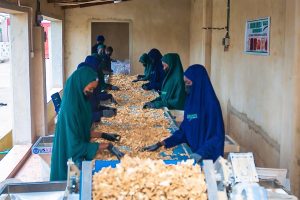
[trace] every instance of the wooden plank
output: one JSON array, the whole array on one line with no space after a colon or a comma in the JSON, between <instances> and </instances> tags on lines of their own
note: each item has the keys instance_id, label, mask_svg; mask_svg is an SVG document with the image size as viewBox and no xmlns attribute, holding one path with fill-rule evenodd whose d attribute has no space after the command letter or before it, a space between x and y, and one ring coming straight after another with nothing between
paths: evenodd
<instances>
[{"instance_id":1,"label":"wooden plank","mask_svg":"<svg viewBox=\"0 0 300 200\"><path fill-rule=\"evenodd\" d=\"M29 145L15 145L10 151L0 162L0 167L1 171L0 176L0 182L1 182L8 178L13 178L26 161L30 155L31 153L31 144L27 144Z\"/></svg>"},{"instance_id":2,"label":"wooden plank","mask_svg":"<svg viewBox=\"0 0 300 200\"><path fill-rule=\"evenodd\" d=\"M225 142L224 149L224 153L236 152L240 152L240 147L238 143L232 138L228 135L225 135Z\"/></svg>"}]
</instances>

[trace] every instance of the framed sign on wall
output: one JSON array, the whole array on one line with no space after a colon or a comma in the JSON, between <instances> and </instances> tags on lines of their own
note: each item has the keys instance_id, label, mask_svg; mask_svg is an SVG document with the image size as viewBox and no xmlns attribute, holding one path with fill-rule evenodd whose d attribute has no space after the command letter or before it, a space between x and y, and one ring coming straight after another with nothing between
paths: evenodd
<instances>
[{"instance_id":1,"label":"framed sign on wall","mask_svg":"<svg viewBox=\"0 0 300 200\"><path fill-rule=\"evenodd\" d=\"M246 24L245 33L245 50L244 48L245 53L249 54L262 55L270 55L270 17L265 17L267 18L263 18L254 20L247 20Z\"/></svg>"}]
</instances>

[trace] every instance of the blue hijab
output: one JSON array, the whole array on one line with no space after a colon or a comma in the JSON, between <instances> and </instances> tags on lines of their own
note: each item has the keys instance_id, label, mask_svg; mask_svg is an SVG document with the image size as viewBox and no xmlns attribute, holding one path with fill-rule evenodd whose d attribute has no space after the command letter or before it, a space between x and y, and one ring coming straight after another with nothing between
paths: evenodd
<instances>
[{"instance_id":1,"label":"blue hijab","mask_svg":"<svg viewBox=\"0 0 300 200\"><path fill-rule=\"evenodd\" d=\"M99 58L98 60L95 56L87 56L85 60L86 61L81 63L77 66L77 70L78 69L85 66L88 67L92 68L94 71L98 73L99 68L100 64Z\"/></svg>"},{"instance_id":2,"label":"blue hijab","mask_svg":"<svg viewBox=\"0 0 300 200\"><path fill-rule=\"evenodd\" d=\"M100 65L101 61L97 58L94 56L91 55L86 57L85 62L80 63L77 67L77 69L79 69L83 67L88 67L92 69L97 73L100 73L98 72L102 69L100 69ZM101 90L100 87L102 83L99 83L97 87L94 91L99 91ZM100 82L100 78L98 74L98 78Z\"/></svg>"},{"instance_id":3,"label":"blue hijab","mask_svg":"<svg viewBox=\"0 0 300 200\"><path fill-rule=\"evenodd\" d=\"M93 113L92 116L93 123L94 122L98 122L100 118L100 113L98 109L98 105L100 104L100 95L99 93L100 89L100 85L99 83L97 87L94 91L89 100L91 104ZM87 56L85 60L85 62L80 63L77 68L78 69L82 68L83 67L87 67L92 68L97 74L100 69L100 60L98 59L94 56Z\"/></svg>"},{"instance_id":4,"label":"blue hijab","mask_svg":"<svg viewBox=\"0 0 300 200\"><path fill-rule=\"evenodd\" d=\"M206 70L202 65L192 65L185 71L184 75L193 82L190 94L186 96L184 111L184 119L178 131L177 131L170 137L165 140L166 146L168 148L183 143L187 143L190 147L193 153L201 155L203 159L211 159L215 161L219 156L223 156L224 152L224 146L225 134L221 108Z\"/></svg>"},{"instance_id":5,"label":"blue hijab","mask_svg":"<svg viewBox=\"0 0 300 200\"><path fill-rule=\"evenodd\" d=\"M150 57L151 61L152 69L151 74L149 82L149 89L154 89L160 91L161 89L162 83L165 77L165 71L163 70L163 66L161 61L162 57L162 55L158 49L157 49L154 48L149 51L148 56Z\"/></svg>"}]
</instances>

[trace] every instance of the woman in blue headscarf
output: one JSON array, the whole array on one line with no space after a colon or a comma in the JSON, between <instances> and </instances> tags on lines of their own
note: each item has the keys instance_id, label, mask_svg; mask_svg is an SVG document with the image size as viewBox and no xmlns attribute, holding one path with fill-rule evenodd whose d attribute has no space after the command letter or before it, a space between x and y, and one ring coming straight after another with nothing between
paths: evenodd
<instances>
[{"instance_id":1,"label":"woman in blue headscarf","mask_svg":"<svg viewBox=\"0 0 300 200\"><path fill-rule=\"evenodd\" d=\"M205 68L201 65L192 65L185 71L184 76L185 84L187 93L184 110L184 119L178 131L168 138L156 144L143 148L144 151L154 151L158 149L162 146L166 148L170 148L183 143L187 143L190 147L193 153L191 156L193 158L198 162L204 159L211 159L215 161L219 156L223 156L224 150L224 144L225 136L224 127L221 108L218 100Z\"/></svg>"},{"instance_id":2,"label":"woman in blue headscarf","mask_svg":"<svg viewBox=\"0 0 300 200\"><path fill-rule=\"evenodd\" d=\"M161 61L162 57L162 55L158 49L157 49L154 48L149 51L148 55L150 59L151 67L150 77L149 82L142 85L142 88L146 90L151 90L153 89L157 91L160 91L162 86L162 83L165 77L165 73L163 69L163 66Z\"/></svg>"}]
</instances>

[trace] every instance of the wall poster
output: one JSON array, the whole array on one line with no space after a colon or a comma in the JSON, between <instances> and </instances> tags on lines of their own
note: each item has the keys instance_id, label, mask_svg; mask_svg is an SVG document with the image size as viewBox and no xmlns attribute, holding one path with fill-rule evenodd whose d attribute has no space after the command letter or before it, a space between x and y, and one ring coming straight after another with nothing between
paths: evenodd
<instances>
[{"instance_id":1,"label":"wall poster","mask_svg":"<svg viewBox=\"0 0 300 200\"><path fill-rule=\"evenodd\" d=\"M245 53L249 54L262 55L269 55L270 53L270 17L265 17L267 18L263 18L254 20L249 20L246 22L245 37Z\"/></svg>"}]
</instances>

